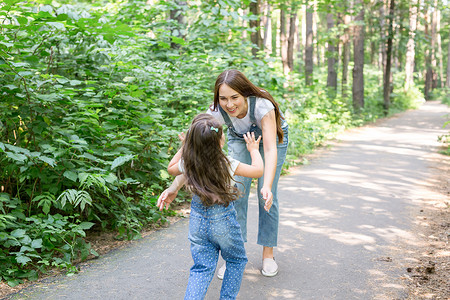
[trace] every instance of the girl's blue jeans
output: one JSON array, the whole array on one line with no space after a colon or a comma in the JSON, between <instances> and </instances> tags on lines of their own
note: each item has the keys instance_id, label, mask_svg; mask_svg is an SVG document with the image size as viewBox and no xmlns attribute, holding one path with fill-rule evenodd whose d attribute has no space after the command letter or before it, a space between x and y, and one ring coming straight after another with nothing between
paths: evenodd
<instances>
[{"instance_id":1,"label":"girl's blue jeans","mask_svg":"<svg viewBox=\"0 0 450 300\"><path fill-rule=\"evenodd\" d=\"M277 145L277 162L276 173L272 184L273 202L269 212L264 210L264 200L260 192L264 182L264 176L258 179L257 193L259 206L259 222L257 244L268 247L273 247L277 246L279 217L279 204L277 190L278 182L286 156L288 145L288 124L283 120L282 127L284 134L283 142ZM240 198L233 203L237 212L237 219L240 225L244 242L247 242L247 222L248 200L250 189L252 179L235 175L235 180L242 193ZM246 147L245 140L229 133L228 138L228 145L229 155L235 159L247 164L251 164L251 157ZM259 150L264 160L263 142L261 142ZM261 134L260 128L255 128L259 130L258 134Z\"/></svg>"},{"instance_id":2,"label":"girl's blue jeans","mask_svg":"<svg viewBox=\"0 0 450 300\"><path fill-rule=\"evenodd\" d=\"M220 205L215 205L207 207L202 204L198 196L194 195L191 204L191 209L189 227L189 239L191 243L191 253L194 263L190 270L189 280L185 296L185 299L203 299L216 270L220 250L222 256L226 263L226 270L223 280L220 295L220 299L235 299L239 291L245 267L247 263L247 259L239 223L236 218L236 211L232 202L228 207Z\"/></svg>"}]
</instances>

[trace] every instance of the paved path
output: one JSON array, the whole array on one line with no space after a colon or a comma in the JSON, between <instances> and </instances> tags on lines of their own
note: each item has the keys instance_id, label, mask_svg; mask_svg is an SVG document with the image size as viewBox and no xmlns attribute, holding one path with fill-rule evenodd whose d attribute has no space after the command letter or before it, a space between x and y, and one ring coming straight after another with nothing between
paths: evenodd
<instances>
[{"instance_id":1,"label":"paved path","mask_svg":"<svg viewBox=\"0 0 450 300\"><path fill-rule=\"evenodd\" d=\"M260 275L261 257L261 248L256 245L256 199L253 193L250 198L249 241L246 246L249 259L238 299L400 299L406 295L399 278L406 272L402 253L408 245L414 246L415 240L411 231L413 219L419 210L422 197L431 195L422 185L430 175L429 155L437 150L437 136L447 132L442 127L450 112L448 107L435 102L425 104L418 110L404 113L370 126L348 132L339 137L339 141L328 150L321 150L319 155L308 165L295 168L280 180L281 215L279 241L276 256L280 269L279 275L273 278L266 278ZM55 277L15 295L11 299L182 299L187 282L188 272L191 262L187 232L188 220L182 220L120 250L112 252L90 263L78 274L71 277ZM218 299L221 281L214 277L207 295L206 299Z\"/></svg>"}]
</instances>

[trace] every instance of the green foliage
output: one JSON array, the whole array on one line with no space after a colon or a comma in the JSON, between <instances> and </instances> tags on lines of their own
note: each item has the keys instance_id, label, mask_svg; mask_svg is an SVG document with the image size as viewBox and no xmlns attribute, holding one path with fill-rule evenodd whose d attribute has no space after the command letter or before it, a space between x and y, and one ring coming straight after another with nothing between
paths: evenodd
<instances>
[{"instance_id":1,"label":"green foliage","mask_svg":"<svg viewBox=\"0 0 450 300\"><path fill-rule=\"evenodd\" d=\"M23 282L23 279L34 280L38 278L39 272L43 272L50 267L65 268L72 272L77 270L71 262L76 259L85 259L90 255L99 256L84 240L85 232L95 224L91 222L79 222L78 215L68 216L63 216L59 214L47 215L42 214L25 217L25 213L21 208L19 199L9 199L7 194L0 194L1 204L6 204L11 211L8 215L0 214L0 275L11 287Z\"/></svg>"},{"instance_id":2,"label":"green foliage","mask_svg":"<svg viewBox=\"0 0 450 300\"><path fill-rule=\"evenodd\" d=\"M416 109L425 102L424 96L417 86L413 86L409 88L406 92L402 86L405 81L405 76L404 72L398 72L394 74L394 91L391 95L391 99L392 103L390 108L391 112L396 112L403 111L409 109Z\"/></svg>"},{"instance_id":3,"label":"green foliage","mask_svg":"<svg viewBox=\"0 0 450 300\"><path fill-rule=\"evenodd\" d=\"M116 230L118 239L136 239L145 225L167 222L166 216L174 212L160 213L156 207L157 198L171 179L166 170L167 163L179 145L177 134L186 129L193 116L206 110L212 99L212 88L217 75L229 67L241 70L256 84L268 90L280 104L290 125L289 164L293 164L299 156L308 153L343 129L377 119L383 114L379 72L372 68L366 68L366 106L359 115L354 115L350 98L329 97L325 87L326 74L322 68L315 70L313 86L306 88L301 74L293 73L288 85L278 58L249 59L252 45L243 39L243 24L256 16L242 16L236 11L251 2L233 0L197 1L181 6L178 1L106 1L27 1L7 0L0 4L0 276L13 287L24 279L34 279L51 267L66 268L69 273L77 272L72 261L97 254L84 240L86 230ZM399 89L393 93L393 107L400 110L412 107L420 94L414 89L405 94ZM177 10L186 16L186 24L167 18L171 10ZM323 36L321 43L336 37L337 31ZM397 76L394 83L396 88L401 86L401 76Z\"/></svg>"},{"instance_id":4,"label":"green foliage","mask_svg":"<svg viewBox=\"0 0 450 300\"><path fill-rule=\"evenodd\" d=\"M440 92L442 93L441 99L442 103L447 104L449 107L450 105L450 88L447 88ZM437 90L436 92L438 92Z\"/></svg>"}]
</instances>

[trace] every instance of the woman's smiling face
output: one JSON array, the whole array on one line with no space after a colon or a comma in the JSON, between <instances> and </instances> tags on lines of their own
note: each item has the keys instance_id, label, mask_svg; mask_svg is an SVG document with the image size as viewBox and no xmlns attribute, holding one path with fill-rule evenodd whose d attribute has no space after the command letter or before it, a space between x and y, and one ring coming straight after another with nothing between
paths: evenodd
<instances>
[{"instance_id":1,"label":"woman's smiling face","mask_svg":"<svg viewBox=\"0 0 450 300\"><path fill-rule=\"evenodd\" d=\"M226 84L222 84L219 89L219 104L222 108L231 117L243 118L247 115L248 105L246 99L240 94L236 91L231 88Z\"/></svg>"}]
</instances>

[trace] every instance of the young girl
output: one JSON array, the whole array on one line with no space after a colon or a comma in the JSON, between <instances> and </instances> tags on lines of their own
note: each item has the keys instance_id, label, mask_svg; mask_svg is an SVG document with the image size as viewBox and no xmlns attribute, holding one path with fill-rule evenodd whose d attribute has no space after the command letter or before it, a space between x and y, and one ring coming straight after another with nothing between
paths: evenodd
<instances>
[{"instance_id":1,"label":"young girl","mask_svg":"<svg viewBox=\"0 0 450 300\"><path fill-rule=\"evenodd\" d=\"M263 175L263 161L258 149L260 138L255 140L254 134L247 133L244 136L251 159L251 165L245 164L226 156L222 151L225 141L222 126L214 117L208 114L201 114L195 117L184 139L182 147L173 158L169 164L168 170L171 175L178 175L172 184L160 197L157 204L160 210L169 205L175 197L179 188L186 182L187 187L194 195L192 200L189 227L189 239L191 243L191 253L194 263L190 270L189 279L185 299L203 299L215 272L220 251L223 258L226 262L226 267L219 299L235 299L239 291L247 259L239 223L237 221L233 201L237 199L239 192L233 180L234 175L257 178ZM266 203L266 209L270 210L271 202Z\"/></svg>"}]
</instances>

